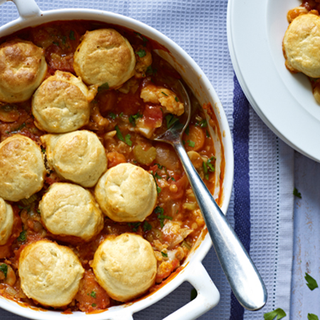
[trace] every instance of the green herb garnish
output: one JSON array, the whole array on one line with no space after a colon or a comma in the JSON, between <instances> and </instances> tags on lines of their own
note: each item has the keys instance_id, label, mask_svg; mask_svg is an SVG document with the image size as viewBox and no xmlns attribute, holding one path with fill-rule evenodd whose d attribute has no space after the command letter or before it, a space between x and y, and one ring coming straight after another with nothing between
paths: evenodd
<instances>
[{"instance_id":1,"label":"green herb garnish","mask_svg":"<svg viewBox=\"0 0 320 320\"><path fill-rule=\"evenodd\" d=\"M69 37L70 40L77 40L75 38L75 34L73 30L70 30Z\"/></svg>"},{"instance_id":2,"label":"green herb garnish","mask_svg":"<svg viewBox=\"0 0 320 320\"><path fill-rule=\"evenodd\" d=\"M152 75L157 73L157 70L152 68L151 64L150 66L147 67L146 74L148 75Z\"/></svg>"},{"instance_id":3,"label":"green herb garnish","mask_svg":"<svg viewBox=\"0 0 320 320\"><path fill-rule=\"evenodd\" d=\"M152 229L152 225L146 221L144 221L143 227L143 231L148 231Z\"/></svg>"},{"instance_id":4,"label":"green herb garnish","mask_svg":"<svg viewBox=\"0 0 320 320\"><path fill-rule=\"evenodd\" d=\"M136 126L136 121L138 118L142 118L144 116L138 112L138 113L134 115L130 115L129 118L129 122L133 125L131 126Z\"/></svg>"},{"instance_id":5,"label":"green herb garnish","mask_svg":"<svg viewBox=\"0 0 320 320\"><path fill-rule=\"evenodd\" d=\"M175 123L179 121L179 119L173 115L171 114L167 114L165 118L166 118L167 126L168 129L174 125Z\"/></svg>"},{"instance_id":6,"label":"green herb garnish","mask_svg":"<svg viewBox=\"0 0 320 320\"><path fill-rule=\"evenodd\" d=\"M161 251L162 256L164 257L168 257L168 254L166 253Z\"/></svg>"},{"instance_id":7,"label":"green herb garnish","mask_svg":"<svg viewBox=\"0 0 320 320\"><path fill-rule=\"evenodd\" d=\"M96 298L96 292L94 291L93 290L90 294L91 297Z\"/></svg>"},{"instance_id":8,"label":"green herb garnish","mask_svg":"<svg viewBox=\"0 0 320 320\"><path fill-rule=\"evenodd\" d=\"M319 320L318 316L314 314L308 313L308 320Z\"/></svg>"},{"instance_id":9,"label":"green herb garnish","mask_svg":"<svg viewBox=\"0 0 320 320\"><path fill-rule=\"evenodd\" d=\"M3 273L6 279L7 277L8 268L7 264L4 263L0 265L0 271L3 272Z\"/></svg>"},{"instance_id":10,"label":"green herb garnish","mask_svg":"<svg viewBox=\"0 0 320 320\"><path fill-rule=\"evenodd\" d=\"M97 306L95 302L94 304L93 302L92 307L96 307Z\"/></svg>"},{"instance_id":11,"label":"green herb garnish","mask_svg":"<svg viewBox=\"0 0 320 320\"><path fill-rule=\"evenodd\" d=\"M188 145L193 148L194 146L195 148L195 142L191 140L187 140Z\"/></svg>"},{"instance_id":12,"label":"green herb garnish","mask_svg":"<svg viewBox=\"0 0 320 320\"><path fill-rule=\"evenodd\" d=\"M133 232L136 232L141 224L141 222L137 222L133 223L128 223L128 224L132 229Z\"/></svg>"},{"instance_id":13,"label":"green herb garnish","mask_svg":"<svg viewBox=\"0 0 320 320\"><path fill-rule=\"evenodd\" d=\"M172 220L173 218L169 216L164 215L164 209L161 207L157 206L154 210L154 211L157 215L158 219L159 219L161 228L165 227L164 226L164 221L165 219Z\"/></svg>"},{"instance_id":14,"label":"green herb garnish","mask_svg":"<svg viewBox=\"0 0 320 320\"><path fill-rule=\"evenodd\" d=\"M153 176L156 184L157 192L158 193L160 193L162 189L159 187L156 179L161 178L157 173L154 174L152 170L150 172Z\"/></svg>"},{"instance_id":15,"label":"green herb garnish","mask_svg":"<svg viewBox=\"0 0 320 320\"><path fill-rule=\"evenodd\" d=\"M306 283L310 290L313 290L318 287L317 281L307 273L305 273L305 280L308 282Z\"/></svg>"},{"instance_id":16,"label":"green herb garnish","mask_svg":"<svg viewBox=\"0 0 320 320\"><path fill-rule=\"evenodd\" d=\"M27 236L26 238L26 230L23 230L20 234L18 238L17 239L17 240L22 242L26 240Z\"/></svg>"},{"instance_id":17,"label":"green herb garnish","mask_svg":"<svg viewBox=\"0 0 320 320\"><path fill-rule=\"evenodd\" d=\"M98 92L100 92L104 90L108 90L109 88L109 86L107 82L98 87Z\"/></svg>"},{"instance_id":18,"label":"green herb garnish","mask_svg":"<svg viewBox=\"0 0 320 320\"><path fill-rule=\"evenodd\" d=\"M161 91L161 92L164 96L168 96L165 92Z\"/></svg>"},{"instance_id":19,"label":"green herb garnish","mask_svg":"<svg viewBox=\"0 0 320 320\"><path fill-rule=\"evenodd\" d=\"M201 127L202 128L206 128L208 126L207 122L208 121L204 119L196 123L196 125Z\"/></svg>"},{"instance_id":20,"label":"green herb garnish","mask_svg":"<svg viewBox=\"0 0 320 320\"><path fill-rule=\"evenodd\" d=\"M270 312L264 314L264 320L274 320L276 317L276 320L279 320L285 317L286 315L286 314L283 309L279 308L277 308L277 309Z\"/></svg>"},{"instance_id":21,"label":"green herb garnish","mask_svg":"<svg viewBox=\"0 0 320 320\"><path fill-rule=\"evenodd\" d=\"M126 144L130 146L131 148L132 144L132 141L130 140L131 136L132 135L128 134L125 136L125 140Z\"/></svg>"},{"instance_id":22,"label":"green herb garnish","mask_svg":"<svg viewBox=\"0 0 320 320\"><path fill-rule=\"evenodd\" d=\"M294 188L293 193L293 195L301 199L302 197L300 192L298 192L297 188Z\"/></svg>"},{"instance_id":23,"label":"green herb garnish","mask_svg":"<svg viewBox=\"0 0 320 320\"><path fill-rule=\"evenodd\" d=\"M61 46L60 45L58 42L54 41L52 43L57 46Z\"/></svg>"},{"instance_id":24,"label":"green herb garnish","mask_svg":"<svg viewBox=\"0 0 320 320\"><path fill-rule=\"evenodd\" d=\"M109 115L113 120L116 119L117 116L115 116L117 115L113 113L109 113Z\"/></svg>"},{"instance_id":25,"label":"green herb garnish","mask_svg":"<svg viewBox=\"0 0 320 320\"><path fill-rule=\"evenodd\" d=\"M216 158L212 157L208 159L207 162L203 161L203 166L204 176L206 180L209 180L209 172L213 172L212 173L216 170L215 169L212 163L215 159Z\"/></svg>"},{"instance_id":26,"label":"green herb garnish","mask_svg":"<svg viewBox=\"0 0 320 320\"><path fill-rule=\"evenodd\" d=\"M135 52L140 58L141 58L145 56L146 56L146 51L143 49L141 49Z\"/></svg>"},{"instance_id":27,"label":"green herb garnish","mask_svg":"<svg viewBox=\"0 0 320 320\"><path fill-rule=\"evenodd\" d=\"M118 126L119 125L115 126L116 132L116 136L117 134L118 139L124 142L125 142L124 138Z\"/></svg>"},{"instance_id":28,"label":"green herb garnish","mask_svg":"<svg viewBox=\"0 0 320 320\"><path fill-rule=\"evenodd\" d=\"M179 102L179 100L177 96L175 98L176 103L177 102Z\"/></svg>"}]
</instances>

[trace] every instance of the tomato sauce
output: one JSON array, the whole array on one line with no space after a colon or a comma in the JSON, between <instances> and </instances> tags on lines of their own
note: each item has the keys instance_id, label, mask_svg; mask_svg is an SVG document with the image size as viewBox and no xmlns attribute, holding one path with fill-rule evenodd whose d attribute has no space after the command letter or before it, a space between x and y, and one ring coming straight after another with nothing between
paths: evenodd
<instances>
[{"instance_id":1,"label":"tomato sauce","mask_svg":"<svg viewBox=\"0 0 320 320\"><path fill-rule=\"evenodd\" d=\"M153 129L168 125L169 119L158 104L146 103L140 98L140 90L150 83L161 86L176 92L177 82L182 77L169 64L152 51L161 45L131 30L94 21L78 21L64 22L60 21L25 29L2 40L0 42L18 37L30 41L45 49L45 55L48 66L47 77L54 74L57 69L75 74L73 67L73 55L85 31L105 27L113 27L129 40L135 52L143 50L152 55L152 64L143 70L117 90L110 90L101 87L91 104L91 115L89 124L81 128L95 132L104 146L108 160L108 168L127 162L140 166L152 174L157 185L158 197L156 207L153 212L144 222L130 223L117 223L105 216L104 229L92 240L86 243L76 238L52 235L42 226L38 203L48 187L61 179L54 172L48 170L43 189L28 200L12 203L15 214L15 221L11 237L5 246L0 246L0 261L8 264L15 271L17 279L11 290L6 283L0 281L0 294L22 303L39 307L38 303L27 298L21 289L18 273L20 251L29 243L43 239L49 239L63 245L69 246L77 255L86 271L80 285L80 289L71 304L61 309L68 313L77 310L88 312L103 310L120 303L111 299L97 282L90 265L94 254L100 243L109 235L119 235L125 232L137 233L151 243L158 262L158 270L155 286L150 288L149 293L160 287L162 282L179 270L181 265L198 238L204 226L204 222L184 170L174 150L170 145L148 139L137 130L140 121L144 122L148 128ZM183 137L183 141L186 151L191 152L190 157L209 190L213 190L215 185L215 150L208 126L215 126L221 142L221 134L211 105L204 106L211 119L208 124L203 108L197 107ZM0 137L1 141L17 133L28 136L41 146L45 156L46 151L40 140L40 136L46 134L35 127L31 109L31 100L21 103L8 104L0 102ZM224 174L224 159L222 159L222 169L219 177L221 186ZM216 202L221 203L222 190Z\"/></svg>"}]
</instances>

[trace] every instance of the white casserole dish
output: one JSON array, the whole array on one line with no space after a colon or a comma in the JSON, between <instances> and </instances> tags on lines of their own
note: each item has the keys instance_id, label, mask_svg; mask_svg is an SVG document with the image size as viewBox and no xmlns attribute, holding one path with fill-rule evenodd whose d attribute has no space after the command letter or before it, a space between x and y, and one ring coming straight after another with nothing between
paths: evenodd
<instances>
[{"instance_id":1,"label":"white casserole dish","mask_svg":"<svg viewBox=\"0 0 320 320\"><path fill-rule=\"evenodd\" d=\"M20 17L16 20L5 25L0 28L0 38L27 27L39 25L48 22L58 20L96 20L126 27L134 30L156 41L169 50L170 54L158 49L158 54L170 62L181 75L195 94L201 105L205 103L211 103L220 127L223 148L221 148L219 141L215 138L215 148L217 153L216 174L220 174L221 157L219 153L224 152L225 164L225 172L224 181L222 186L217 185L215 190L211 190L214 195L223 187L223 196L222 211L226 214L231 195L233 180L233 151L231 135L227 120L222 106L216 93L208 79L196 63L178 45L156 30L140 22L121 15L105 11L83 9L73 9L55 10L42 12L37 5L34 0L13 0L18 9ZM186 280L194 286L198 293L195 299L164 319L195 319L215 306L219 301L219 293L202 264L203 259L211 247L211 240L208 233L204 232L184 263L181 271L156 292L141 299L137 302L111 308L105 312L93 314L88 314L77 312L70 314L63 314L59 311L41 311L22 306L10 300L0 297L0 307L21 316L33 319L76 319L98 320L107 319L133 319L133 314L159 301L174 290ZM216 136L214 132L210 127L211 136ZM1 4L8 0L0 0Z\"/></svg>"}]
</instances>

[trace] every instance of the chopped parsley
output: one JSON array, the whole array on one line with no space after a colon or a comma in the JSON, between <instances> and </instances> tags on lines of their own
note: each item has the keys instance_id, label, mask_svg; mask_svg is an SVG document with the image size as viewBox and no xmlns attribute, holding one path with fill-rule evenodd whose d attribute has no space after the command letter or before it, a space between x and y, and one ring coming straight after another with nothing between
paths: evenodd
<instances>
[{"instance_id":1,"label":"chopped parsley","mask_svg":"<svg viewBox=\"0 0 320 320\"><path fill-rule=\"evenodd\" d=\"M125 136L125 140L126 144L130 146L131 147L132 146L132 142L130 138L132 137L130 136L132 135L128 134Z\"/></svg>"},{"instance_id":2,"label":"chopped parsley","mask_svg":"<svg viewBox=\"0 0 320 320\"><path fill-rule=\"evenodd\" d=\"M207 129L206 132L206 137L209 138L210 138L210 135Z\"/></svg>"},{"instance_id":3,"label":"chopped parsley","mask_svg":"<svg viewBox=\"0 0 320 320\"><path fill-rule=\"evenodd\" d=\"M94 291L93 290L90 294L91 297L96 298L96 292Z\"/></svg>"},{"instance_id":4,"label":"chopped parsley","mask_svg":"<svg viewBox=\"0 0 320 320\"><path fill-rule=\"evenodd\" d=\"M18 238L17 239L17 240L22 242L26 240L27 236L26 238L26 230L23 230L20 234Z\"/></svg>"},{"instance_id":5,"label":"chopped parsley","mask_svg":"<svg viewBox=\"0 0 320 320\"><path fill-rule=\"evenodd\" d=\"M42 145L41 147L41 152L44 153L46 152L46 150Z\"/></svg>"},{"instance_id":6,"label":"chopped parsley","mask_svg":"<svg viewBox=\"0 0 320 320\"><path fill-rule=\"evenodd\" d=\"M143 49L141 49L135 52L140 58L144 58L142 57L146 56L146 51Z\"/></svg>"},{"instance_id":7,"label":"chopped parsley","mask_svg":"<svg viewBox=\"0 0 320 320\"><path fill-rule=\"evenodd\" d=\"M283 309L279 308L276 309L270 312L264 314L264 320L275 320L273 319L279 320L285 317L286 315L286 314Z\"/></svg>"},{"instance_id":8,"label":"chopped parsley","mask_svg":"<svg viewBox=\"0 0 320 320\"><path fill-rule=\"evenodd\" d=\"M159 187L156 179L161 179L161 178L157 173L153 173L152 169L150 172L153 176L156 184L157 192L158 193L160 193L162 189Z\"/></svg>"},{"instance_id":9,"label":"chopped parsley","mask_svg":"<svg viewBox=\"0 0 320 320\"><path fill-rule=\"evenodd\" d=\"M97 305L98 304L94 303L93 302L92 307L96 307Z\"/></svg>"},{"instance_id":10,"label":"chopped parsley","mask_svg":"<svg viewBox=\"0 0 320 320\"><path fill-rule=\"evenodd\" d=\"M152 225L146 221L144 221L143 227L143 231L148 231L152 229Z\"/></svg>"},{"instance_id":11,"label":"chopped parsley","mask_svg":"<svg viewBox=\"0 0 320 320\"><path fill-rule=\"evenodd\" d=\"M308 320L319 320L318 316L314 314L308 313Z\"/></svg>"},{"instance_id":12,"label":"chopped parsley","mask_svg":"<svg viewBox=\"0 0 320 320\"><path fill-rule=\"evenodd\" d=\"M0 265L0 271L3 272L3 273L6 279L7 277L8 268L7 264L4 263Z\"/></svg>"},{"instance_id":13,"label":"chopped parsley","mask_svg":"<svg viewBox=\"0 0 320 320\"><path fill-rule=\"evenodd\" d=\"M145 47L146 43L147 41L148 43L148 39L139 33L137 32L135 32L135 33L139 39L143 40L144 44Z\"/></svg>"},{"instance_id":14,"label":"chopped parsley","mask_svg":"<svg viewBox=\"0 0 320 320\"><path fill-rule=\"evenodd\" d=\"M162 256L164 257L168 257L168 254L166 253L161 251Z\"/></svg>"},{"instance_id":15,"label":"chopped parsley","mask_svg":"<svg viewBox=\"0 0 320 320\"><path fill-rule=\"evenodd\" d=\"M197 296L197 290L194 288L193 288L190 293L190 301L194 300Z\"/></svg>"},{"instance_id":16,"label":"chopped parsley","mask_svg":"<svg viewBox=\"0 0 320 320\"><path fill-rule=\"evenodd\" d=\"M109 118L110 116L113 120L116 119L117 115L116 117L116 114L112 113L109 113Z\"/></svg>"},{"instance_id":17,"label":"chopped parsley","mask_svg":"<svg viewBox=\"0 0 320 320\"><path fill-rule=\"evenodd\" d=\"M150 66L147 67L146 74L148 75L152 75L157 73L157 70L152 68L151 64Z\"/></svg>"},{"instance_id":18,"label":"chopped parsley","mask_svg":"<svg viewBox=\"0 0 320 320\"><path fill-rule=\"evenodd\" d=\"M168 96L165 92L161 91L161 92L164 96Z\"/></svg>"},{"instance_id":19,"label":"chopped parsley","mask_svg":"<svg viewBox=\"0 0 320 320\"><path fill-rule=\"evenodd\" d=\"M297 188L294 188L293 193L293 195L301 199L302 197L300 192L298 192Z\"/></svg>"},{"instance_id":20,"label":"chopped parsley","mask_svg":"<svg viewBox=\"0 0 320 320\"><path fill-rule=\"evenodd\" d=\"M70 30L69 37L70 40L76 40L74 31L72 30Z\"/></svg>"},{"instance_id":21,"label":"chopped parsley","mask_svg":"<svg viewBox=\"0 0 320 320\"><path fill-rule=\"evenodd\" d=\"M189 135L190 129L190 128L191 127L187 126L185 131L186 135Z\"/></svg>"},{"instance_id":22,"label":"chopped parsley","mask_svg":"<svg viewBox=\"0 0 320 320\"><path fill-rule=\"evenodd\" d=\"M58 42L54 41L52 43L57 46L61 46L60 45Z\"/></svg>"},{"instance_id":23,"label":"chopped parsley","mask_svg":"<svg viewBox=\"0 0 320 320\"><path fill-rule=\"evenodd\" d=\"M118 126L118 124L115 128L116 130L116 134L118 138L118 139L124 142L125 141L123 136Z\"/></svg>"},{"instance_id":24,"label":"chopped parsley","mask_svg":"<svg viewBox=\"0 0 320 320\"><path fill-rule=\"evenodd\" d=\"M315 290L313 289L318 288L318 285L316 280L307 273L305 273L305 280L308 282L306 283L310 290Z\"/></svg>"},{"instance_id":25,"label":"chopped parsley","mask_svg":"<svg viewBox=\"0 0 320 320\"><path fill-rule=\"evenodd\" d=\"M193 148L195 147L195 142L191 140L187 140L188 145Z\"/></svg>"},{"instance_id":26,"label":"chopped parsley","mask_svg":"<svg viewBox=\"0 0 320 320\"><path fill-rule=\"evenodd\" d=\"M100 92L104 90L108 90L109 88L109 86L107 82L98 87L98 92Z\"/></svg>"},{"instance_id":27,"label":"chopped parsley","mask_svg":"<svg viewBox=\"0 0 320 320\"><path fill-rule=\"evenodd\" d=\"M196 123L196 126L200 126L202 128L206 128L208 126L207 122L208 121L204 119Z\"/></svg>"},{"instance_id":28,"label":"chopped parsley","mask_svg":"<svg viewBox=\"0 0 320 320\"><path fill-rule=\"evenodd\" d=\"M164 209L162 207L158 206L154 209L154 211L157 215L158 219L159 219L161 228L165 227L164 226L164 221L165 219L172 220L173 218L169 216L164 215Z\"/></svg>"},{"instance_id":29,"label":"chopped parsley","mask_svg":"<svg viewBox=\"0 0 320 320\"><path fill-rule=\"evenodd\" d=\"M172 114L167 114L165 118L166 118L167 127L168 129L174 125L175 123L179 121L179 119Z\"/></svg>"},{"instance_id":30,"label":"chopped parsley","mask_svg":"<svg viewBox=\"0 0 320 320\"><path fill-rule=\"evenodd\" d=\"M177 96L175 96L175 101L178 102L179 102L179 100Z\"/></svg>"},{"instance_id":31,"label":"chopped parsley","mask_svg":"<svg viewBox=\"0 0 320 320\"><path fill-rule=\"evenodd\" d=\"M216 170L215 169L212 163L215 159L216 158L212 157L208 159L207 162L203 161L203 166L204 176L206 180L209 180L209 172L213 172L212 173Z\"/></svg>"},{"instance_id":32,"label":"chopped parsley","mask_svg":"<svg viewBox=\"0 0 320 320\"><path fill-rule=\"evenodd\" d=\"M138 118L142 118L144 116L138 112L138 113L134 115L130 115L129 117L129 121L132 125L133 126L135 127L136 125L136 121Z\"/></svg>"},{"instance_id":33,"label":"chopped parsley","mask_svg":"<svg viewBox=\"0 0 320 320\"><path fill-rule=\"evenodd\" d=\"M141 224L141 222L137 222L133 223L128 223L128 224L132 229L133 232L136 232Z\"/></svg>"}]
</instances>

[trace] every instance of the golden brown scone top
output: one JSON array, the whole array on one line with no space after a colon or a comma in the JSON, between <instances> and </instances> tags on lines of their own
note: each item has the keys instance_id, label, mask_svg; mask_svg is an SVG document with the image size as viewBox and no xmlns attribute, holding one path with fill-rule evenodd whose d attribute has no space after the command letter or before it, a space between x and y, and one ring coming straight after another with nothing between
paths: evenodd
<instances>
[{"instance_id":1,"label":"golden brown scone top","mask_svg":"<svg viewBox=\"0 0 320 320\"><path fill-rule=\"evenodd\" d=\"M90 240L101 231L103 227L104 217L99 207L94 198L89 191L77 185L69 183L59 183L57 182L50 186L50 187L43 197L39 204L41 219L44 225L52 234L64 236L71 236L78 237L86 241Z\"/></svg>"},{"instance_id":2,"label":"golden brown scone top","mask_svg":"<svg viewBox=\"0 0 320 320\"><path fill-rule=\"evenodd\" d=\"M18 201L25 198L28 198L43 188L44 178L46 171L42 153L40 147L31 139L22 135L16 134L0 142L0 197L6 200L13 201Z\"/></svg>"},{"instance_id":3,"label":"golden brown scone top","mask_svg":"<svg viewBox=\"0 0 320 320\"><path fill-rule=\"evenodd\" d=\"M54 135L55 134L49 134L41 136L41 140L46 146L46 153L49 166L54 169L59 176L67 180L72 181L85 187L93 187L97 182L100 177L105 171L107 167L107 159L104 147L95 133L85 130L78 130L70 133Z\"/></svg>"},{"instance_id":4,"label":"golden brown scone top","mask_svg":"<svg viewBox=\"0 0 320 320\"><path fill-rule=\"evenodd\" d=\"M0 45L0 101L7 102L20 102L28 100L44 78L47 71L47 65L45 60L44 51L42 48L38 47L31 42L18 39L6 42Z\"/></svg>"},{"instance_id":5,"label":"golden brown scone top","mask_svg":"<svg viewBox=\"0 0 320 320\"><path fill-rule=\"evenodd\" d=\"M120 33L113 29L100 29L92 31L87 31L83 38L74 55L74 69L77 75L81 77L86 84L100 86L104 84L108 84L109 88L116 88L120 86L134 75L135 64L136 62L134 51L127 39L123 37Z\"/></svg>"},{"instance_id":6,"label":"golden brown scone top","mask_svg":"<svg viewBox=\"0 0 320 320\"><path fill-rule=\"evenodd\" d=\"M13 211L11 205L5 201L1 198L0 199L0 245L2 245L6 244L12 232L13 223L14 219Z\"/></svg>"},{"instance_id":7,"label":"golden brown scone top","mask_svg":"<svg viewBox=\"0 0 320 320\"><path fill-rule=\"evenodd\" d=\"M95 275L99 283L106 291L110 297L118 301L125 302L139 296L148 290L154 283L157 270L157 262L152 248L149 242L138 235L129 233L125 233L115 237L111 236L102 242L95 253L92 267Z\"/></svg>"},{"instance_id":8,"label":"golden brown scone top","mask_svg":"<svg viewBox=\"0 0 320 320\"><path fill-rule=\"evenodd\" d=\"M320 77L320 16L310 13L308 14L302 14L297 17L289 24L283 40L283 49L286 60L286 65L289 70L293 72L301 72L311 77L316 78Z\"/></svg>"},{"instance_id":9,"label":"golden brown scone top","mask_svg":"<svg viewBox=\"0 0 320 320\"><path fill-rule=\"evenodd\" d=\"M54 75L46 79L35 92L32 101L32 113L35 118L35 125L40 129L52 133L64 133L74 131L88 123L90 115L89 96L89 91L85 84L78 78L68 72L56 71Z\"/></svg>"},{"instance_id":10,"label":"golden brown scone top","mask_svg":"<svg viewBox=\"0 0 320 320\"><path fill-rule=\"evenodd\" d=\"M148 172L142 168L129 163L122 163L109 169L99 180L95 188L94 194L103 212L111 219L118 222L131 222L144 221L147 216L151 214L156 204L157 198L157 194L156 185L153 176Z\"/></svg>"},{"instance_id":11,"label":"golden brown scone top","mask_svg":"<svg viewBox=\"0 0 320 320\"><path fill-rule=\"evenodd\" d=\"M19 260L19 274L21 281L21 287L26 296L45 306L56 307L60 307L65 306L70 303L76 294L79 288L80 281L83 275L84 270L76 254L69 248L47 240L41 240L27 245L22 251Z\"/></svg>"}]
</instances>

